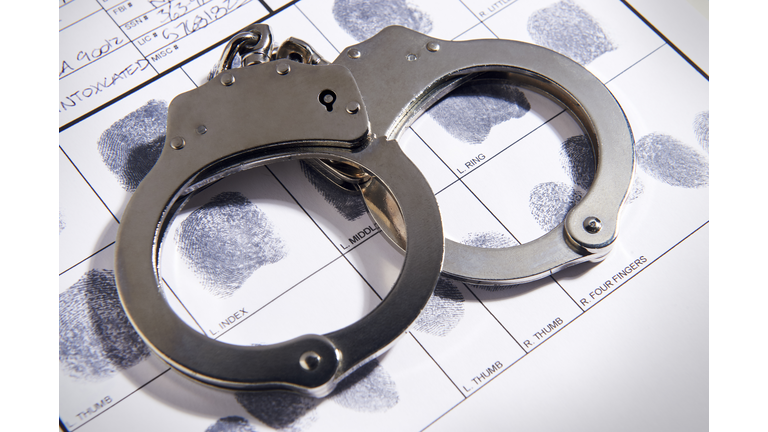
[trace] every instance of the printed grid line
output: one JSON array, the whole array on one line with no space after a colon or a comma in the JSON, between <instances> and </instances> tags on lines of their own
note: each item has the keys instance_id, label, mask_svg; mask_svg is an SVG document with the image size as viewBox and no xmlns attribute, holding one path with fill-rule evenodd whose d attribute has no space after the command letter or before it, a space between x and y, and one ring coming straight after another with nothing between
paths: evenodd
<instances>
[{"instance_id":1,"label":"printed grid line","mask_svg":"<svg viewBox=\"0 0 768 432\"><path fill-rule=\"evenodd\" d=\"M271 7L267 4L265 0L258 0L262 5L268 12L270 14L272 14L274 12Z\"/></svg>"},{"instance_id":2,"label":"printed grid line","mask_svg":"<svg viewBox=\"0 0 768 432\"><path fill-rule=\"evenodd\" d=\"M146 58L135 44L135 42L126 34L121 25L119 25L115 19L109 13L100 2L98 2L101 7L113 22L120 30L134 48L147 60ZM151 62L149 64L155 72L158 75L158 71Z\"/></svg>"},{"instance_id":3,"label":"printed grid line","mask_svg":"<svg viewBox=\"0 0 768 432\"><path fill-rule=\"evenodd\" d=\"M461 391L456 383L451 378L443 368L429 352L421 343L411 330L408 333L421 348L424 352L442 372L445 376L454 386L464 399L468 397Z\"/></svg>"},{"instance_id":4,"label":"printed grid line","mask_svg":"<svg viewBox=\"0 0 768 432\"><path fill-rule=\"evenodd\" d=\"M171 370L171 368L169 367L154 377L150 379L146 382L122 398L116 401L103 410L95 414L90 418L76 427L71 430L72 431L67 430L67 432L73 432L77 430L94 419L109 411L111 409L118 404L139 391Z\"/></svg>"},{"instance_id":5,"label":"printed grid line","mask_svg":"<svg viewBox=\"0 0 768 432\"><path fill-rule=\"evenodd\" d=\"M85 177L78 167L61 146L58 146L60 150L69 161L81 177L86 183L91 190L101 202L117 223L119 224L120 221L107 205L91 184Z\"/></svg>"},{"instance_id":6,"label":"printed grid line","mask_svg":"<svg viewBox=\"0 0 768 432\"><path fill-rule=\"evenodd\" d=\"M467 289L484 308L493 318L501 327L513 340L521 349L525 354L526 350L512 334L507 328L485 304L477 295L471 287L464 283L464 285Z\"/></svg>"},{"instance_id":7,"label":"printed grid line","mask_svg":"<svg viewBox=\"0 0 768 432\"><path fill-rule=\"evenodd\" d=\"M340 48L337 47L320 29L301 9L298 4L295 4L295 8L302 14L323 37L331 46L334 50L336 50L337 55L341 52Z\"/></svg>"},{"instance_id":8,"label":"printed grid line","mask_svg":"<svg viewBox=\"0 0 768 432\"><path fill-rule=\"evenodd\" d=\"M652 55L662 48L667 45L666 43L661 45L637 61L620 72L605 82L604 85L606 85L623 74L624 73L629 70L633 67Z\"/></svg>"},{"instance_id":9,"label":"printed grid line","mask_svg":"<svg viewBox=\"0 0 768 432\"><path fill-rule=\"evenodd\" d=\"M550 277L560 288L576 305L576 306L580 308L583 313L587 309L585 309L572 297L570 293L569 294L557 279L556 279L554 274L551 274Z\"/></svg>"},{"instance_id":10,"label":"printed grid line","mask_svg":"<svg viewBox=\"0 0 768 432\"><path fill-rule=\"evenodd\" d=\"M206 332L197 320L191 313L184 303L181 300L166 279L161 277L162 281L171 292L179 303L184 309L190 317L206 336L208 336Z\"/></svg>"},{"instance_id":11,"label":"printed grid line","mask_svg":"<svg viewBox=\"0 0 768 432\"><path fill-rule=\"evenodd\" d=\"M97 10L79 19L71 24L60 29L59 32L60 33L64 30L65 30L74 25L81 22L82 21L99 12L103 11L103 7L101 10ZM64 5L59 8L62 9L60 8L66 5Z\"/></svg>"},{"instance_id":12,"label":"printed grid line","mask_svg":"<svg viewBox=\"0 0 768 432\"><path fill-rule=\"evenodd\" d=\"M60 276L69 271L80 264L86 261L115 244L115 241L112 241L112 242L91 254L59 273L59 277Z\"/></svg>"}]
</instances>

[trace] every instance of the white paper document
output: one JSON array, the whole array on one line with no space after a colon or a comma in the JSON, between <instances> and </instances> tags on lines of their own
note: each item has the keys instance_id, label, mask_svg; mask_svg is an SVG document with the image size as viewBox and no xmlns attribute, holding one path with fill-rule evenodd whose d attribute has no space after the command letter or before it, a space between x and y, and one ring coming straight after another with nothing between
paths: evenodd
<instances>
[{"instance_id":1,"label":"white paper document","mask_svg":"<svg viewBox=\"0 0 768 432\"><path fill-rule=\"evenodd\" d=\"M59 0L59 177L59 415L66 431L245 431L660 430L704 430L708 425L709 78L620 0L296 0ZM174 97L207 82L228 38L254 21L269 24L275 41L302 38L328 61L389 25L401 25L443 40L512 39L545 46L578 61L605 84L624 109L635 140L636 172L630 195L621 214L618 240L605 261L571 267L535 282L514 286L478 286L441 278L423 314L388 352L353 373L329 396L319 399L286 392L236 392L201 385L172 369L150 350L129 323L116 292L114 258L116 233L129 199L159 156L165 142L168 107ZM194 194L167 230L159 260L163 292L173 311L194 330L216 340L237 345L271 344L309 333L322 334L343 328L371 312L388 293L400 273L405 255L389 243L367 212L361 196L339 189L304 161L288 161L239 172ZM481 247L507 247L535 240L557 226L588 190L594 175L595 156L578 120L547 95L492 78L468 82L444 98L400 134L397 142L425 176L439 203L446 238Z\"/></svg>"}]
</instances>

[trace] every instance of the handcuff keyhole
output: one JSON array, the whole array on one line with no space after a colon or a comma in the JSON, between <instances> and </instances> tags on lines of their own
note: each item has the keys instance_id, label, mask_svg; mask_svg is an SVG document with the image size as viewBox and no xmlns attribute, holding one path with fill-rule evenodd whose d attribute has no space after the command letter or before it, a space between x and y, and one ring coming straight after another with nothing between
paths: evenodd
<instances>
[{"instance_id":1,"label":"handcuff keyhole","mask_svg":"<svg viewBox=\"0 0 768 432\"><path fill-rule=\"evenodd\" d=\"M336 99L336 95L333 91L329 90L323 90L319 95L319 101L322 105L326 107L327 111L330 112L333 110L333 105Z\"/></svg>"}]
</instances>

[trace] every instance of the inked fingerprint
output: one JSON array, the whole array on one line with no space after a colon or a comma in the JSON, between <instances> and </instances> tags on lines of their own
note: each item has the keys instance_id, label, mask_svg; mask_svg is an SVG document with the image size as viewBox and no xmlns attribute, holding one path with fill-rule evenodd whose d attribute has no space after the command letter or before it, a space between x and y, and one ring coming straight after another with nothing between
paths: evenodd
<instances>
[{"instance_id":1,"label":"inked fingerprint","mask_svg":"<svg viewBox=\"0 0 768 432\"><path fill-rule=\"evenodd\" d=\"M453 137L470 144L480 144L485 141L494 126L514 118L521 118L530 110L531 106L524 93L518 88L505 81L497 80L475 80L463 85L450 93L427 111L430 116Z\"/></svg>"},{"instance_id":2,"label":"inked fingerprint","mask_svg":"<svg viewBox=\"0 0 768 432\"><path fill-rule=\"evenodd\" d=\"M694 121L694 130L699 144L705 151L709 152L709 112L705 111L698 114Z\"/></svg>"},{"instance_id":3,"label":"inked fingerprint","mask_svg":"<svg viewBox=\"0 0 768 432\"><path fill-rule=\"evenodd\" d=\"M187 265L191 268L201 281L203 286L217 296L224 298L231 296L257 270L265 265L276 263L287 255L287 249L280 237L273 231L273 227L266 214L239 192L223 192L213 197L209 202L195 210L182 222L176 232L177 247Z\"/></svg>"},{"instance_id":4,"label":"inked fingerprint","mask_svg":"<svg viewBox=\"0 0 768 432\"><path fill-rule=\"evenodd\" d=\"M469 234L461 240L461 243L466 245L483 248L505 248L519 245L518 241L512 237L498 232L478 232Z\"/></svg>"},{"instance_id":5,"label":"inked fingerprint","mask_svg":"<svg viewBox=\"0 0 768 432\"><path fill-rule=\"evenodd\" d=\"M323 197L326 201L330 204L348 221L353 221L358 219L367 213L367 208L360 192L355 192L347 190L337 185L303 161L300 162L302 171L306 177L313 186Z\"/></svg>"},{"instance_id":6,"label":"inked fingerprint","mask_svg":"<svg viewBox=\"0 0 768 432\"><path fill-rule=\"evenodd\" d=\"M235 394L236 401L250 414L272 428L279 429L299 430L315 421L315 417L311 412L323 401L321 399L286 391L262 391L258 392L239 392Z\"/></svg>"},{"instance_id":7,"label":"inked fingerprint","mask_svg":"<svg viewBox=\"0 0 768 432\"><path fill-rule=\"evenodd\" d=\"M403 26L422 33L429 33L432 29L432 22L429 16L404 0L335 0L332 10L333 15L338 25L352 37L358 41L366 40L388 26L396 25Z\"/></svg>"},{"instance_id":8,"label":"inked fingerprint","mask_svg":"<svg viewBox=\"0 0 768 432\"><path fill-rule=\"evenodd\" d=\"M134 192L141 181L155 164L161 153L165 140L168 107L165 101L150 100L147 104L114 123L100 135L97 148L107 168L113 173L126 191Z\"/></svg>"},{"instance_id":9,"label":"inked fingerprint","mask_svg":"<svg viewBox=\"0 0 768 432\"><path fill-rule=\"evenodd\" d=\"M582 193L576 190L571 186L563 183L549 182L538 184L531 192L529 200L529 208L535 220L543 230L549 232L565 219L568 211L583 198Z\"/></svg>"},{"instance_id":10,"label":"inked fingerprint","mask_svg":"<svg viewBox=\"0 0 768 432\"><path fill-rule=\"evenodd\" d=\"M634 177L629 195L626 201L627 203L631 203L641 196L644 191L644 185L641 180L640 176L635 175Z\"/></svg>"},{"instance_id":11,"label":"inked fingerprint","mask_svg":"<svg viewBox=\"0 0 768 432\"><path fill-rule=\"evenodd\" d=\"M432 296L414 324L413 329L414 330L441 337L445 336L458 325L464 314L464 297L456 286L451 281L441 278L438 281Z\"/></svg>"},{"instance_id":12,"label":"inked fingerprint","mask_svg":"<svg viewBox=\"0 0 768 432\"><path fill-rule=\"evenodd\" d=\"M66 222L65 222L61 211L59 211L59 233L61 233L66 227Z\"/></svg>"},{"instance_id":13,"label":"inked fingerprint","mask_svg":"<svg viewBox=\"0 0 768 432\"><path fill-rule=\"evenodd\" d=\"M89 270L75 284L59 295L59 365L72 377L80 379L95 380L108 377L119 371L127 369L137 364L149 356L150 352L148 348L133 328L123 310L117 293L114 274L112 270Z\"/></svg>"},{"instance_id":14,"label":"inked fingerprint","mask_svg":"<svg viewBox=\"0 0 768 432\"><path fill-rule=\"evenodd\" d=\"M584 191L588 190L594 178L596 167L594 155L589 139L583 135L567 138L562 144L560 153L560 157L563 168L576 185L580 186Z\"/></svg>"},{"instance_id":15,"label":"inked fingerprint","mask_svg":"<svg viewBox=\"0 0 768 432\"><path fill-rule=\"evenodd\" d=\"M617 47L611 42L593 17L570 0L565 0L534 12L528 19L527 30L535 43L558 52L569 57L582 65L587 65L602 54L615 50Z\"/></svg>"},{"instance_id":16,"label":"inked fingerprint","mask_svg":"<svg viewBox=\"0 0 768 432\"><path fill-rule=\"evenodd\" d=\"M216 423L207 428L204 432L257 432L249 424L248 420L238 416L229 416L217 420Z\"/></svg>"},{"instance_id":17,"label":"inked fingerprint","mask_svg":"<svg viewBox=\"0 0 768 432\"><path fill-rule=\"evenodd\" d=\"M397 391L395 382L379 363L378 360L374 359L356 370L337 385L336 389L328 396L331 400L346 408L361 412L384 412L395 406L399 400L399 395Z\"/></svg>"},{"instance_id":18,"label":"inked fingerprint","mask_svg":"<svg viewBox=\"0 0 768 432\"><path fill-rule=\"evenodd\" d=\"M644 136L636 142L635 149L638 165L646 172L655 178L671 186L690 188L696 188L708 185L709 175L709 169L707 159L672 136L655 133Z\"/></svg>"}]
</instances>

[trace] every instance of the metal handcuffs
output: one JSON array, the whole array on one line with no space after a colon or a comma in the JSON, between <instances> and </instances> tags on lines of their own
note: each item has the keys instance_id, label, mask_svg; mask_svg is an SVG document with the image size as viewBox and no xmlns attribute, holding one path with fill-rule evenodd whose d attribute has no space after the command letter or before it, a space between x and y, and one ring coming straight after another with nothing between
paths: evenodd
<instances>
[{"instance_id":1,"label":"metal handcuffs","mask_svg":"<svg viewBox=\"0 0 768 432\"><path fill-rule=\"evenodd\" d=\"M458 280L481 284L518 283L538 279L570 265L604 258L616 238L619 211L627 195L634 169L633 138L626 117L614 97L596 77L567 57L535 45L509 40L477 40L458 42L440 40L400 27L389 27L367 40L344 50L331 65L303 42L293 38L274 48L268 26L255 24L231 38L211 80L197 89L178 95L169 106L166 141L159 160L137 189L126 208L117 234L116 277L119 295L127 316L144 341L163 359L178 370L206 384L235 389L287 388L318 397L329 394L340 380L387 349L413 323L429 299L441 272ZM389 295L370 313L352 325L325 335L306 335L282 343L265 346L235 346L213 340L187 326L163 299L158 268L160 245L174 215L195 192L228 175L257 166L288 159L306 159L339 184L357 184L375 220L390 239L406 251L402 271ZM596 173L588 193L568 214L564 222L545 236L524 245L501 249L483 249L444 240L440 215L432 188L396 143L400 132L440 98L463 83L481 75L501 77L518 85L549 93L572 112L586 132L596 156ZM238 59L243 67L232 68Z\"/></svg>"}]
</instances>

